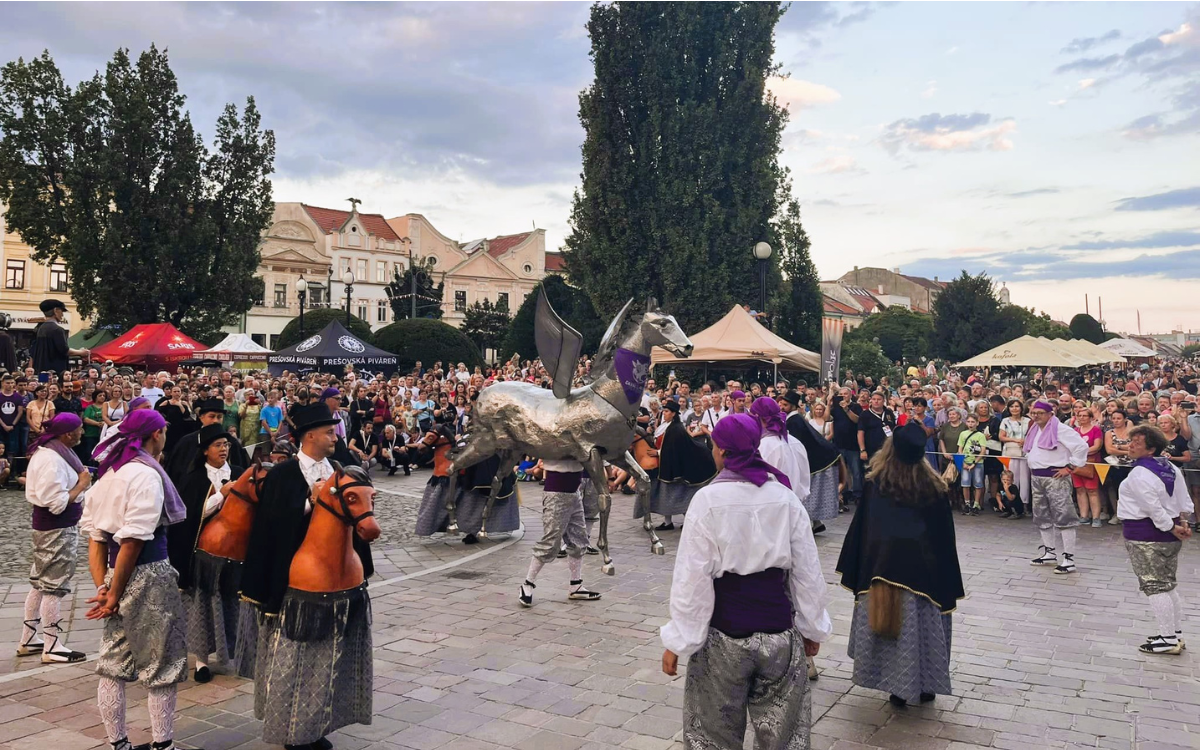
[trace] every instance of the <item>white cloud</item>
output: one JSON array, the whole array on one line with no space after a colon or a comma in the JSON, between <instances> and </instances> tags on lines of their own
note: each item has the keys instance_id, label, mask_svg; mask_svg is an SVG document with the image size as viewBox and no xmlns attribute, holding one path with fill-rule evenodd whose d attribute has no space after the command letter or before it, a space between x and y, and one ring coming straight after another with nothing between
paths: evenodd
<instances>
[{"instance_id":1,"label":"white cloud","mask_svg":"<svg viewBox=\"0 0 1200 750\"><path fill-rule=\"evenodd\" d=\"M773 76L767 80L766 86L769 92L775 96L782 105L791 111L813 106L830 103L841 99L841 95L836 90L824 85L789 77Z\"/></svg>"},{"instance_id":2,"label":"white cloud","mask_svg":"<svg viewBox=\"0 0 1200 750\"><path fill-rule=\"evenodd\" d=\"M1011 150L1014 146L1009 136L1016 131L1016 122L1011 118L993 120L990 115L982 113L944 115L933 113L921 117L899 120L888 125L881 137L881 144L894 155L904 146L911 151L976 151L983 150L1004 151Z\"/></svg>"},{"instance_id":3,"label":"white cloud","mask_svg":"<svg viewBox=\"0 0 1200 750\"><path fill-rule=\"evenodd\" d=\"M1051 106L1060 107L1066 104L1068 100L1066 99L1060 99L1054 100L1048 102Z\"/></svg>"},{"instance_id":4,"label":"white cloud","mask_svg":"<svg viewBox=\"0 0 1200 750\"><path fill-rule=\"evenodd\" d=\"M857 163L853 157L848 155L840 155L827 158L813 165L808 171L812 174L822 174L861 173L866 172Z\"/></svg>"},{"instance_id":5,"label":"white cloud","mask_svg":"<svg viewBox=\"0 0 1200 750\"><path fill-rule=\"evenodd\" d=\"M1165 45L1184 44L1195 44L1200 43L1200 33L1189 23L1184 22L1180 27L1178 31L1165 33L1157 38Z\"/></svg>"},{"instance_id":6,"label":"white cloud","mask_svg":"<svg viewBox=\"0 0 1200 750\"><path fill-rule=\"evenodd\" d=\"M953 46L947 50L945 54L948 56L956 54L959 50L959 46Z\"/></svg>"},{"instance_id":7,"label":"white cloud","mask_svg":"<svg viewBox=\"0 0 1200 750\"><path fill-rule=\"evenodd\" d=\"M1096 84L1097 79L1093 78L1087 78L1085 79L1081 79L1078 83L1079 90L1082 90L1090 88Z\"/></svg>"},{"instance_id":8,"label":"white cloud","mask_svg":"<svg viewBox=\"0 0 1200 750\"><path fill-rule=\"evenodd\" d=\"M932 80L926 83L926 88L921 92L920 97L923 99L931 99L937 92L937 80Z\"/></svg>"}]
</instances>

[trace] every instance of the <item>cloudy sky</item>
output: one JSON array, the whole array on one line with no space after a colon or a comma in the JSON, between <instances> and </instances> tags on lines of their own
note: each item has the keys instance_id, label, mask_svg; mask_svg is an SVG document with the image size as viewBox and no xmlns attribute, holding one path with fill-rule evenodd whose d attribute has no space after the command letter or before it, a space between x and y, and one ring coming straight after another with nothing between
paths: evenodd
<instances>
[{"instance_id":1,"label":"cloudy sky","mask_svg":"<svg viewBox=\"0 0 1200 750\"><path fill-rule=\"evenodd\" d=\"M1013 300L1065 319L1100 299L1110 329L1136 332L1138 311L1143 332L1200 327L1200 3L795 3L778 28L777 59L790 77L771 86L792 113L783 161L791 168L821 276L834 279L855 266L883 266L942 279L984 269L1011 289ZM578 183L582 132L576 116L578 92L590 81L585 3L332 4L0 3L0 54L5 60L49 49L72 83L100 68L117 47L167 47L196 125L208 135L221 104L254 95L279 143L275 197L340 208L353 195L383 215L422 212L446 235L464 240L543 227L554 250L566 235L571 193Z\"/></svg>"}]
</instances>

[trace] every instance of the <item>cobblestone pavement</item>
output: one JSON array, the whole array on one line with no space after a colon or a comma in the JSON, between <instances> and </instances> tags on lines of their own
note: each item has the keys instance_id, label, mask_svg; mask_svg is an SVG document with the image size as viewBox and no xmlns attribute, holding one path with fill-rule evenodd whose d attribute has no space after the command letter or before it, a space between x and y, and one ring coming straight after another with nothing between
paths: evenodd
<instances>
[{"instance_id":1,"label":"cobblestone pavement","mask_svg":"<svg viewBox=\"0 0 1200 750\"><path fill-rule=\"evenodd\" d=\"M605 599L592 603L566 601L566 566L555 562L542 573L533 610L519 608L514 597L539 529L536 488L523 484L525 537L513 543L495 542L481 558L455 541L418 545L433 555L453 550L463 563L398 581L403 575L373 584L376 693L373 725L348 727L332 737L340 750L479 750L512 747L521 750L662 749L679 747L683 682L660 674L657 629L664 622L677 532L667 534L668 555L652 556L640 527L630 520L631 498L616 497L612 538L617 577L600 576L598 557L586 557L585 578ZM957 517L960 555L968 593L954 617L953 679L955 695L903 710L892 709L883 694L853 687L846 652L851 596L836 586L833 569L849 517L842 516L818 540L836 634L817 658L822 678L813 684L813 746L815 750L1025 748L1099 748L1155 750L1178 747L1200 748L1198 663L1194 656L1150 657L1135 648L1154 627L1126 560L1118 528L1081 529L1077 575L1064 577L1027 564L1038 542L1029 522ZM104 744L94 702L95 678L87 664L0 675L0 746L82 750ZM220 675L210 685L183 684L177 735L182 744L214 750L261 747L249 683ZM1192 544L1184 552L1179 576L1193 619L1200 555ZM14 585L5 595L0 621L15 639L24 587ZM144 741L148 724L141 690L133 690L130 719L134 741ZM384 482L400 499L419 494L425 476ZM97 635L76 622L71 643L93 654Z\"/></svg>"}]
</instances>

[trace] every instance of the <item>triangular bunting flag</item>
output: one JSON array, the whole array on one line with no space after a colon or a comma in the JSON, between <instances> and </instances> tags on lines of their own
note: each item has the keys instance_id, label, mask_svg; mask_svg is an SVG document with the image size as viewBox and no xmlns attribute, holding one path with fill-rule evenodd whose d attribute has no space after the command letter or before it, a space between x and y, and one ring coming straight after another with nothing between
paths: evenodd
<instances>
[{"instance_id":1,"label":"triangular bunting flag","mask_svg":"<svg viewBox=\"0 0 1200 750\"><path fill-rule=\"evenodd\" d=\"M1010 467L1011 457L1007 456L1000 456L999 459L1005 469L1009 469Z\"/></svg>"},{"instance_id":2,"label":"triangular bunting flag","mask_svg":"<svg viewBox=\"0 0 1200 750\"><path fill-rule=\"evenodd\" d=\"M254 452L258 445L262 445L262 442L249 445L243 447L247 454L247 460L252 461L254 456Z\"/></svg>"},{"instance_id":3,"label":"triangular bunting flag","mask_svg":"<svg viewBox=\"0 0 1200 750\"><path fill-rule=\"evenodd\" d=\"M1111 467L1108 463L1099 463L1097 464L1093 464L1096 470L1100 483L1104 483Z\"/></svg>"},{"instance_id":4,"label":"triangular bunting flag","mask_svg":"<svg viewBox=\"0 0 1200 750\"><path fill-rule=\"evenodd\" d=\"M960 472L963 470L965 458L965 455L961 454L955 454L953 457L956 466Z\"/></svg>"}]
</instances>

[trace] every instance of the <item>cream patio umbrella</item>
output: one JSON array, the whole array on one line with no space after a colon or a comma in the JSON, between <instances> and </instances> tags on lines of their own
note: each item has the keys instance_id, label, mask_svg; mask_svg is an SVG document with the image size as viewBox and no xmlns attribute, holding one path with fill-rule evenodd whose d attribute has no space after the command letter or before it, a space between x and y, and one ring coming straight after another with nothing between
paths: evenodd
<instances>
[{"instance_id":1,"label":"cream patio umbrella","mask_svg":"<svg viewBox=\"0 0 1200 750\"><path fill-rule=\"evenodd\" d=\"M957 364L956 367L1044 367L1073 368L1086 366L1092 363L1088 359L1072 352L1050 345L1047 340L1025 335L989 350Z\"/></svg>"}]
</instances>

